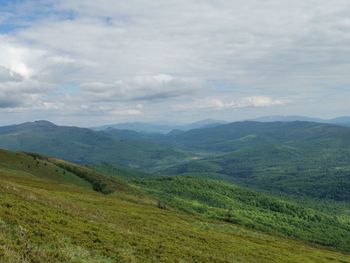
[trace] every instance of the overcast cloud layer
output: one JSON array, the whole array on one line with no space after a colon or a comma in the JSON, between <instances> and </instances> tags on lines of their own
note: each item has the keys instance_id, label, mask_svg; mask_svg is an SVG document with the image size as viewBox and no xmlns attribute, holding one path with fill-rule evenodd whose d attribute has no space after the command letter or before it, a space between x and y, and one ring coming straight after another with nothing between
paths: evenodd
<instances>
[{"instance_id":1,"label":"overcast cloud layer","mask_svg":"<svg viewBox=\"0 0 350 263\"><path fill-rule=\"evenodd\" d=\"M241 0L124 0L116 0L0 1L0 124L5 124L40 119L47 119L62 124L90 126L125 121L155 121L184 122L207 118L235 120L273 114L293 115L297 114L322 117L349 115L350 81L350 4L348 0Z\"/></svg>"}]
</instances>

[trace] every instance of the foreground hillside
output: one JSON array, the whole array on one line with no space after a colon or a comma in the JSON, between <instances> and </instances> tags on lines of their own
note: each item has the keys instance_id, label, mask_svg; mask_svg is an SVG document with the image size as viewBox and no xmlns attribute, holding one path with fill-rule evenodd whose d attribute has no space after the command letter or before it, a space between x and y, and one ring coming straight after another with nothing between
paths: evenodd
<instances>
[{"instance_id":1,"label":"foreground hillside","mask_svg":"<svg viewBox=\"0 0 350 263\"><path fill-rule=\"evenodd\" d=\"M335 212L334 205L323 206L322 209L313 207L313 203L301 204L293 200L285 200L280 197L276 197L264 194L221 181L189 176L177 176L173 177L144 178L133 181L151 193L172 206L184 211L194 214L201 214L207 217L234 223L255 229L270 233L275 233L293 237L347 251L350 251L350 214L346 212L349 206L343 206Z\"/></svg>"},{"instance_id":2,"label":"foreground hillside","mask_svg":"<svg viewBox=\"0 0 350 263\"><path fill-rule=\"evenodd\" d=\"M93 183L97 180L103 184L113 179L106 179L101 175L86 168L57 161L20 153L0 151L0 262L94 262L98 263L111 262L350 262L350 256L321 247L294 240L253 231L236 225L176 211L169 207L165 209L158 208L156 201L123 182L115 181L109 195L100 193L98 188L93 191ZM89 176L85 177L86 172Z\"/></svg>"}]
</instances>

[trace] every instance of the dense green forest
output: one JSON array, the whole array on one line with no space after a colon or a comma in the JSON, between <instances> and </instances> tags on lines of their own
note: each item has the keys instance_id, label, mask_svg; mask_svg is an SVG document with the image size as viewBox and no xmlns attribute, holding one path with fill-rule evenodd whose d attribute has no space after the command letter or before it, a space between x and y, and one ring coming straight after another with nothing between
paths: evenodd
<instances>
[{"instance_id":1,"label":"dense green forest","mask_svg":"<svg viewBox=\"0 0 350 263\"><path fill-rule=\"evenodd\" d=\"M193 214L202 214L208 217L222 220L246 226L250 228L292 236L309 241L331 246L350 251L350 214L346 215L343 214L338 216L324 210L320 211L298 203L260 193L231 184L211 179L205 179L198 177L175 177L149 178L131 181L147 189L151 193L171 206Z\"/></svg>"},{"instance_id":2,"label":"dense green forest","mask_svg":"<svg viewBox=\"0 0 350 263\"><path fill-rule=\"evenodd\" d=\"M346 253L289 238L275 233L265 233L242 222L234 221L234 211L230 214L222 214L224 218L216 217L227 208L220 210L223 202L209 190L212 185L215 189L216 183L189 178L169 180L165 179L149 179L152 181L136 181L132 184L96 172L88 168L39 155L4 151L0 150L0 262L12 263L35 262L68 262L104 263L117 262L229 262L255 262L258 258L259 262L350 262L350 256ZM306 216L313 216L321 222L336 220L311 210L294 211L295 205L233 186L228 188L225 184L230 207L235 208L238 215L240 205L249 205L254 213L261 209L261 215L268 215L263 211L270 211L272 217L275 210L285 214L294 213L299 218L304 212ZM199 210L193 199L199 192L195 188L205 186L209 188L201 193L208 196L208 209L197 197ZM102 193L92 185L95 180L106 182L112 191ZM184 188L186 191L183 200L176 201L181 195L175 193L177 186L184 186L190 182L185 180L193 180L193 187ZM174 192L173 198L163 200L167 203L162 205L164 186L173 188L166 195ZM337 223L329 228L342 234L342 225ZM347 239L338 243L339 248L345 248ZM157 189L160 191L158 196L151 192ZM153 190L149 189L150 184L155 185ZM182 201L185 209L179 206ZM254 198L259 202L254 205ZM216 206L217 210L209 208ZM123 169L118 169L121 174ZM219 189L222 183L218 183ZM191 199L192 204L187 202Z\"/></svg>"}]
</instances>

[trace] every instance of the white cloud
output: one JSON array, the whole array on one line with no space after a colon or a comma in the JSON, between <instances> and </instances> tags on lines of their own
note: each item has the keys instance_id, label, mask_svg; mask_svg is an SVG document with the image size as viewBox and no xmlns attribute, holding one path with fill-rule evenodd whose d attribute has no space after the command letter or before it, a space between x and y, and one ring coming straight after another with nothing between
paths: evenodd
<instances>
[{"instance_id":1,"label":"white cloud","mask_svg":"<svg viewBox=\"0 0 350 263\"><path fill-rule=\"evenodd\" d=\"M176 78L170 75L164 74L158 74L156 75L142 75L121 79L113 83L89 82L80 84L80 89L84 92L94 101L112 101L145 100L151 101L164 99L181 96L194 92L199 89L200 81L189 79Z\"/></svg>"},{"instance_id":2,"label":"white cloud","mask_svg":"<svg viewBox=\"0 0 350 263\"><path fill-rule=\"evenodd\" d=\"M336 103L323 98L336 92L342 97L337 87L350 86L349 66L350 26L348 15L350 8L347 0L284 0L235 0L231 1L189 0L137 0L123 1L101 0L62 0L58 1L25 1L16 5L13 13L6 13L6 17L0 23L6 23L7 19L15 19L22 27L8 34L0 34L0 108L21 108L31 116L31 110L37 112L43 111L50 112L51 116L71 115L71 123L81 114L89 124L86 112L93 116L103 113L117 119L141 116L155 119L181 116L179 109L196 118L206 117L209 109L221 109L219 117L231 118L233 110L249 109L249 114L257 114L274 106L289 113L307 114L311 112L321 115L328 113L319 104L327 105L338 113L349 109L345 103ZM26 14L36 13L45 10L46 15L40 15L40 19L21 21ZM75 87L79 91L62 94L59 90L65 85ZM108 111L101 111L101 107L108 107ZM76 107L76 103L88 108Z\"/></svg>"},{"instance_id":3,"label":"white cloud","mask_svg":"<svg viewBox=\"0 0 350 263\"><path fill-rule=\"evenodd\" d=\"M245 98L241 103L242 106L247 106L247 107L251 106L256 107L267 107L277 105L283 105L287 103L280 100L276 100L270 97L262 96L253 96L251 97Z\"/></svg>"},{"instance_id":4,"label":"white cloud","mask_svg":"<svg viewBox=\"0 0 350 263\"><path fill-rule=\"evenodd\" d=\"M287 101L280 100L265 96L252 96L250 97L246 97L230 100L210 97L206 98L197 99L194 101L186 103L178 104L173 105L174 108L178 110L202 109L213 110L227 110L231 109L252 108L259 108L275 106L279 106L286 105Z\"/></svg>"},{"instance_id":5,"label":"white cloud","mask_svg":"<svg viewBox=\"0 0 350 263\"><path fill-rule=\"evenodd\" d=\"M117 117L120 116L125 116L125 115L129 116L142 115L142 111L141 111L137 109L129 109L125 110L115 110L111 112L112 114L113 115Z\"/></svg>"},{"instance_id":6,"label":"white cloud","mask_svg":"<svg viewBox=\"0 0 350 263\"><path fill-rule=\"evenodd\" d=\"M15 45L9 41L5 38L0 38L0 66L9 70L9 71L19 75L24 78L29 78L32 74L32 69L28 66L32 60L36 56L31 54L31 50L26 48Z\"/></svg>"},{"instance_id":7,"label":"white cloud","mask_svg":"<svg viewBox=\"0 0 350 263\"><path fill-rule=\"evenodd\" d=\"M5 67L1 66L0 67L0 82L9 82L16 81L14 82L22 81L23 77L19 74Z\"/></svg>"}]
</instances>

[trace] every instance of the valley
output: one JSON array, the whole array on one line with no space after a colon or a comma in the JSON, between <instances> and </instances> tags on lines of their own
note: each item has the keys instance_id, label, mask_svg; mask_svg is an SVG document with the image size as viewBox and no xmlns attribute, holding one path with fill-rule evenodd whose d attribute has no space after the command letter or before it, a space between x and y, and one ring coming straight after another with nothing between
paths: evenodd
<instances>
[{"instance_id":1,"label":"valley","mask_svg":"<svg viewBox=\"0 0 350 263\"><path fill-rule=\"evenodd\" d=\"M259 255L261 262L271 262L273 257L278 262L328 262L332 259L341 262L349 262L350 243L349 166L350 154L346 146L350 140L350 128L334 125L306 122L274 123L240 122L165 134L148 134L125 130L96 131L84 128L59 126L43 121L0 128L0 146L9 150L1 150L0 161L2 187L0 219L4 230L0 254L7 260L14 257L19 262L49 262L74 262L79 259L89 262L250 262Z\"/></svg>"}]
</instances>

